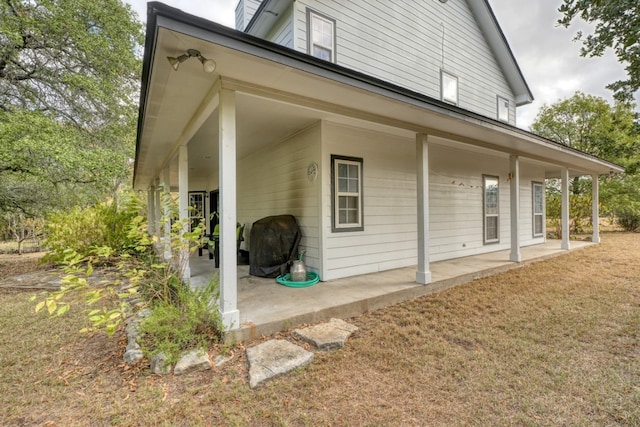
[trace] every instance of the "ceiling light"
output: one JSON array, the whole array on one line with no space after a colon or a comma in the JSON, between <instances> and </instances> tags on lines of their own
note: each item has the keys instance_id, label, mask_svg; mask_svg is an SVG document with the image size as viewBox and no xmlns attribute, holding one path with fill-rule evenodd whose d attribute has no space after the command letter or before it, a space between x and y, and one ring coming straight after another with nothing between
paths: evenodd
<instances>
[{"instance_id":1,"label":"ceiling light","mask_svg":"<svg viewBox=\"0 0 640 427\"><path fill-rule=\"evenodd\" d=\"M208 59L201 55L199 51L195 49L188 49L187 52L177 57L167 57L168 60L172 68L177 71L181 63L192 57L196 58L201 62L203 66L203 70L208 73L212 73L216 68L216 63L212 59Z\"/></svg>"}]
</instances>

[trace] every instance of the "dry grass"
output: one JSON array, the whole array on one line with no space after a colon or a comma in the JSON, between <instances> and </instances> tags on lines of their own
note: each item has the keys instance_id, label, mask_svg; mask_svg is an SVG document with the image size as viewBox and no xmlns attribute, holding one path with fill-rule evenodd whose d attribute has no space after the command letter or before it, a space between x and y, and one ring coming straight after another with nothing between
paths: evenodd
<instances>
[{"instance_id":1,"label":"dry grass","mask_svg":"<svg viewBox=\"0 0 640 427\"><path fill-rule=\"evenodd\" d=\"M101 335L88 338L76 335L83 317L77 312L63 319L46 320L44 316L30 314L33 308L27 301L28 294L0 291L0 376L0 425L281 425L593 425L640 425L640 235L616 233L603 235L603 244L446 291L349 320L360 328L344 350L317 354L313 365L252 391L246 383L246 363L241 346L234 348L234 362L224 369L183 377L159 377L142 370L126 370L121 362L121 346Z\"/></svg>"}]
</instances>

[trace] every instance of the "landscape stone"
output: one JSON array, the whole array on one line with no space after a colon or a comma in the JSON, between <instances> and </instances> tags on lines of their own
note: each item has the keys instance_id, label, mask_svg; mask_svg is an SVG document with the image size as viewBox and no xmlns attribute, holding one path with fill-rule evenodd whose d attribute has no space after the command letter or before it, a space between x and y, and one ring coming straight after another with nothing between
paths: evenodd
<instances>
[{"instance_id":1,"label":"landscape stone","mask_svg":"<svg viewBox=\"0 0 640 427\"><path fill-rule=\"evenodd\" d=\"M136 341L139 335L139 320L130 320L125 329L128 341Z\"/></svg>"},{"instance_id":2,"label":"landscape stone","mask_svg":"<svg viewBox=\"0 0 640 427\"><path fill-rule=\"evenodd\" d=\"M132 365L136 363L143 358L143 352L139 349L130 349L125 352L123 357L125 362L130 365Z\"/></svg>"},{"instance_id":3,"label":"landscape stone","mask_svg":"<svg viewBox=\"0 0 640 427\"><path fill-rule=\"evenodd\" d=\"M140 350L141 348L137 341L135 340L128 340L126 348L126 351L133 350Z\"/></svg>"},{"instance_id":4,"label":"landscape stone","mask_svg":"<svg viewBox=\"0 0 640 427\"><path fill-rule=\"evenodd\" d=\"M232 358L231 356L217 355L219 356L216 356L213 362L213 367L217 368L221 367L229 361L233 359Z\"/></svg>"},{"instance_id":5,"label":"landscape stone","mask_svg":"<svg viewBox=\"0 0 640 427\"><path fill-rule=\"evenodd\" d=\"M313 360L314 354L286 340L271 340L247 349L246 352L250 366L249 377L250 387L254 388L272 378L308 364Z\"/></svg>"},{"instance_id":6,"label":"landscape stone","mask_svg":"<svg viewBox=\"0 0 640 427\"><path fill-rule=\"evenodd\" d=\"M320 350L326 351L344 347L346 341L358 328L354 325L348 323L340 319L332 318L328 322L301 329L297 329L293 331L293 336L311 344Z\"/></svg>"},{"instance_id":7,"label":"landscape stone","mask_svg":"<svg viewBox=\"0 0 640 427\"><path fill-rule=\"evenodd\" d=\"M207 352L200 350L192 350L181 357L176 364L174 368L174 375L178 375L211 369L211 364Z\"/></svg>"},{"instance_id":8,"label":"landscape stone","mask_svg":"<svg viewBox=\"0 0 640 427\"><path fill-rule=\"evenodd\" d=\"M163 375L168 374L171 370L171 364L167 364L167 358L165 354L161 352L152 357L150 364L151 373Z\"/></svg>"}]
</instances>

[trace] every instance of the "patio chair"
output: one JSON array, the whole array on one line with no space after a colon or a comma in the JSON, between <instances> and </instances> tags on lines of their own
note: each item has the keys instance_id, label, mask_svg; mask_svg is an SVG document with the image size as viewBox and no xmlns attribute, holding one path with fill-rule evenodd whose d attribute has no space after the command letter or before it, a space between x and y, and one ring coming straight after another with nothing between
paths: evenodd
<instances>
[{"instance_id":1,"label":"patio chair","mask_svg":"<svg viewBox=\"0 0 640 427\"><path fill-rule=\"evenodd\" d=\"M219 224L216 224L209 243L209 259L215 259L215 267L219 269L219 241L220 231ZM245 239L243 237L245 225L237 223L236 232L236 238L237 246L236 250L239 251L241 242Z\"/></svg>"}]
</instances>

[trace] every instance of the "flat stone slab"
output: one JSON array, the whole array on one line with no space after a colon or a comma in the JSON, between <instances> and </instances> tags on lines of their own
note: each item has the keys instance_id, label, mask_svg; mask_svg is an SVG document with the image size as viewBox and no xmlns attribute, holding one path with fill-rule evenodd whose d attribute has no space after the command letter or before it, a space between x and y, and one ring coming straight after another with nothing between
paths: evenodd
<instances>
[{"instance_id":1,"label":"flat stone slab","mask_svg":"<svg viewBox=\"0 0 640 427\"><path fill-rule=\"evenodd\" d=\"M254 388L268 380L291 371L297 368L308 365L313 360L314 354L286 340L271 340L247 349L246 352L250 366L249 377L250 387Z\"/></svg>"},{"instance_id":2,"label":"flat stone slab","mask_svg":"<svg viewBox=\"0 0 640 427\"><path fill-rule=\"evenodd\" d=\"M328 322L301 329L297 329L293 331L293 336L311 344L320 350L326 351L344 347L346 341L358 328L354 325L348 323L340 319L332 318Z\"/></svg>"}]
</instances>

